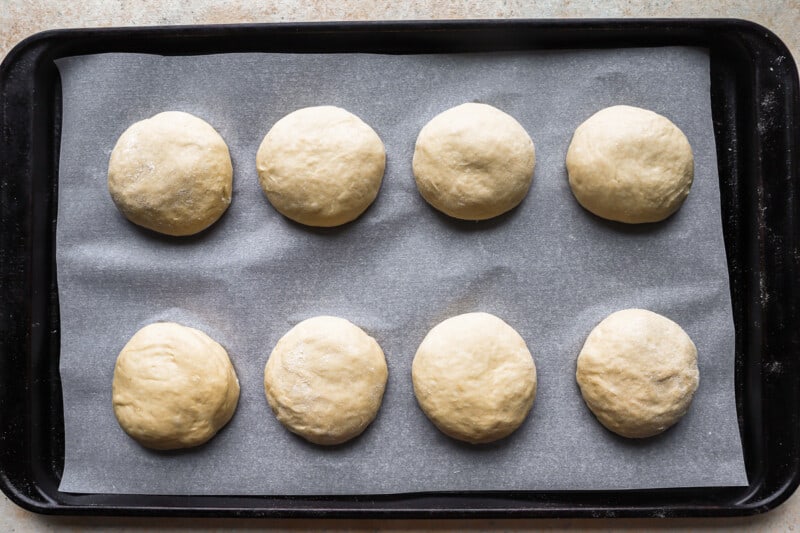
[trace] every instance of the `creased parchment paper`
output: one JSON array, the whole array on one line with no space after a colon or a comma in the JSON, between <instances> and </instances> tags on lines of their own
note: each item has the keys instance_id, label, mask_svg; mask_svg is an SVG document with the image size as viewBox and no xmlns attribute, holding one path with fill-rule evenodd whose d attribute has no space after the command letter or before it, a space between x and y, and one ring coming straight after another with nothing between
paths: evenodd
<instances>
[{"instance_id":1,"label":"creased parchment paper","mask_svg":"<svg viewBox=\"0 0 800 533\"><path fill-rule=\"evenodd\" d=\"M57 258L61 319L61 367L66 435L62 491L96 493L209 494L352 494L466 490L621 489L746 484L734 399L734 342L709 94L708 52L688 47L448 55L290 54L230 54L174 57L110 54L67 58L57 62L64 83L57 234ZM116 355L135 330L157 320L173 320L202 329L227 348L243 387L239 407L231 423L204 447L180 452L151 452L139 446L119 429L111 405L111 383ZM479 310L495 313L521 332L535 358L540 383L535 405L525 424L511 437L491 445L470 446L438 433L415 404L410 377L411 358L428 329L449 316ZM191 238L165 238L130 224L116 211L105 186L109 155L119 135L134 122L166 110L184 110L205 119L219 131L230 147L235 170L233 204L221 220L205 233ZM576 357L588 333L607 313L638 306L666 315L682 325L698 346L701 383L690 411L678 425L657 438L624 440L603 429L584 405L574 378ZM360 438L332 449L312 445L284 430L269 410L263 392L263 367L276 341L297 322L322 313L348 318L376 338L386 353L390 374L383 405L375 422ZM387 146L387 169L378 199L358 221L336 229L309 229L286 220L269 205L259 187L255 167L256 148L273 123L296 108L325 104L342 106L372 125ZM600 108L622 103L649 108L670 118L685 132L695 152L695 184L683 208L665 223L629 227L601 220L581 209L569 191L564 160L573 129ZM467 101L490 103L517 118L535 141L537 158L534 182L526 200L510 214L482 223L453 221L430 208L417 193L411 171L414 142L421 127L439 112Z\"/></svg>"}]
</instances>

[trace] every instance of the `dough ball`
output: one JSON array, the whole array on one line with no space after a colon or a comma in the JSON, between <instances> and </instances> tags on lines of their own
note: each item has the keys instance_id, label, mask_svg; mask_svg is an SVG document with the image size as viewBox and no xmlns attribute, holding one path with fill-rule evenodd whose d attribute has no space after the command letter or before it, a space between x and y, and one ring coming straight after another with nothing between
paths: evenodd
<instances>
[{"instance_id":1,"label":"dough ball","mask_svg":"<svg viewBox=\"0 0 800 533\"><path fill-rule=\"evenodd\" d=\"M426 336L417 350L412 366L412 377L415 394L421 408L432 422L444 433L454 438L472 443L486 443L506 437L521 425L533 405L537 386L536 371L533 359L523 339L513 328L497 317L486 313L469 313L450 318L435 326Z\"/></svg>"},{"instance_id":2,"label":"dough ball","mask_svg":"<svg viewBox=\"0 0 800 533\"><path fill-rule=\"evenodd\" d=\"M511 116L487 104L467 103L443 112L431 120L421 131L417 139L413 161L413 171L418 189L425 200L435 208L454 218L469 220L484 220L500 215L517 206L527 194L532 180L535 161L534 144L523 127Z\"/></svg>"},{"instance_id":3,"label":"dough ball","mask_svg":"<svg viewBox=\"0 0 800 533\"><path fill-rule=\"evenodd\" d=\"M582 206L599 217L624 223L644 223L661 221L679 209L689 193L693 180L693 156L691 147L684 133L668 119L651 111L629 106L615 106L600 110L577 128L567 153L566 162L570 186L575 197Z\"/></svg>"},{"instance_id":4,"label":"dough ball","mask_svg":"<svg viewBox=\"0 0 800 533\"><path fill-rule=\"evenodd\" d=\"M112 397L114 412L122 429L141 444L149 448L164 450L197 446L211 439L231 418L237 406L240 389L236 375L227 353L223 347L201 331L174 323L154 323L139 330L124 347L118 357L113 376Z\"/></svg>"},{"instance_id":5,"label":"dough ball","mask_svg":"<svg viewBox=\"0 0 800 533\"><path fill-rule=\"evenodd\" d=\"M385 169L385 151L382 141L373 129L356 116L341 108L330 106L303 108L289 114L277 122L266 135L257 152L256 162L261 186L271 204L283 215L299 223L310 226L327 227L337 226L354 220L364 212L377 196Z\"/></svg>"},{"instance_id":6,"label":"dough ball","mask_svg":"<svg viewBox=\"0 0 800 533\"><path fill-rule=\"evenodd\" d=\"M613 313L597 325L589 335L578 357L576 378L586 404L605 427L623 437L642 438L659 434L677 422L687 412L699 382L696 348L691 339L678 324L658 314L643 309L629 309Z\"/></svg>"},{"instance_id":7,"label":"dough ball","mask_svg":"<svg viewBox=\"0 0 800 533\"><path fill-rule=\"evenodd\" d=\"M161 113L132 125L121 135L111 154L108 172L108 185L111 196L118 209L133 223L163 234L178 236L192 235L204 230L220 218L231 203L233 169L227 145L214 128L201 119L187 113L173 111Z\"/></svg>"},{"instance_id":8,"label":"dough ball","mask_svg":"<svg viewBox=\"0 0 800 533\"><path fill-rule=\"evenodd\" d=\"M330 316L318 316L299 323L281 338L270 355L265 370L264 385L268 402L279 421L291 431L316 444L331 445L342 443L361 434L374 419L380 407L388 376L388 370L383 352L377 342L358 327L344 319Z\"/></svg>"}]
</instances>

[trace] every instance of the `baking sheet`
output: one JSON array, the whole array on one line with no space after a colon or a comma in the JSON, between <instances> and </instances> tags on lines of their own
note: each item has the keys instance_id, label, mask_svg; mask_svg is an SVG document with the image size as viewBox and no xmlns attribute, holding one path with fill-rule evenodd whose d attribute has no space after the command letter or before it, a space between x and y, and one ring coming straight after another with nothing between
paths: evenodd
<instances>
[{"instance_id":1,"label":"baking sheet","mask_svg":"<svg viewBox=\"0 0 800 533\"><path fill-rule=\"evenodd\" d=\"M61 321L61 367L65 425L65 465L60 491L93 493L210 494L360 494L466 490L619 489L747 485L734 401L734 339L709 96L709 58L705 49L658 48L433 55L313 54L232 54L172 57L130 54L105 54L59 59L63 96L57 239L57 260ZM111 383L116 355L135 330L157 320L172 320L203 329L228 349L242 386L239 408L229 425L205 446L185 451L155 452L140 447L118 427L111 406ZM540 381L535 406L520 430L498 443L476 446L459 443L439 433L416 406L409 372L415 349L432 325L455 314L480 310L495 313L521 332L534 356ZM233 204L221 220L201 235L187 238L163 237L128 223L116 210L105 187L108 158L117 138L130 124L165 110L181 110L201 116L219 131L230 147L234 168ZM681 422L661 436L644 440L626 440L603 429L585 407L574 379L575 359L590 329L610 312L640 306L668 316L683 326L698 346L701 381L691 409ZM357 439L331 449L310 444L283 429L270 412L263 393L263 369L272 347L296 322L321 313L346 317L374 336L385 350L390 374L383 405L375 422ZM272 209L259 188L255 166L256 148L272 124L294 109L327 103L353 111L374 128L387 146L387 169L378 199L359 220L338 229L312 229L290 222ZM573 129L600 108L621 103L649 108L670 118L686 133L695 153L695 183L683 209L663 223L633 227L605 221L583 211L569 192L564 160ZM482 223L454 221L430 208L417 193L410 167L414 143L420 128L437 113L467 101L490 103L517 118L537 145L535 177L527 198L511 213Z\"/></svg>"}]
</instances>

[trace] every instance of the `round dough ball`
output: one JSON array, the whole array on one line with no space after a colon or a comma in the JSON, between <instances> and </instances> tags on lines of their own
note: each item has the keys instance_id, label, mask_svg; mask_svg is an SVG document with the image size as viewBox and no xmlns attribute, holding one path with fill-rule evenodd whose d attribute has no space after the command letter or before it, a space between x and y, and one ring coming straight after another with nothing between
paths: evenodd
<instances>
[{"instance_id":1,"label":"round dough ball","mask_svg":"<svg viewBox=\"0 0 800 533\"><path fill-rule=\"evenodd\" d=\"M605 427L623 437L644 438L661 433L677 422L687 412L699 383L696 348L691 339L678 324L658 314L643 309L628 309L613 313L597 325L589 335L578 357L576 378L586 404Z\"/></svg>"},{"instance_id":2,"label":"round dough ball","mask_svg":"<svg viewBox=\"0 0 800 533\"><path fill-rule=\"evenodd\" d=\"M201 331L174 323L154 323L139 330L124 347L117 358L112 385L112 399L115 416L123 430L142 445L150 448L164 450L197 446L211 439L231 418L237 406L240 390L238 380L227 353L223 347Z\"/></svg>"},{"instance_id":3,"label":"round dough ball","mask_svg":"<svg viewBox=\"0 0 800 533\"><path fill-rule=\"evenodd\" d=\"M602 218L625 223L644 223L661 221L679 209L689 193L693 180L693 156L691 147L684 133L668 119L651 111L629 106L615 106L600 110L577 128L567 153L566 162L570 186L575 197L584 208Z\"/></svg>"},{"instance_id":4,"label":"round dough ball","mask_svg":"<svg viewBox=\"0 0 800 533\"><path fill-rule=\"evenodd\" d=\"M383 351L375 340L358 327L344 319L330 316L318 316L299 323L281 338L266 363L264 383L267 400L278 420L289 430L316 444L331 445L342 443L361 434L374 419L380 407L388 376L388 370Z\"/></svg>"},{"instance_id":5,"label":"round dough ball","mask_svg":"<svg viewBox=\"0 0 800 533\"><path fill-rule=\"evenodd\" d=\"M133 223L163 234L178 236L192 235L204 230L220 218L231 203L233 169L227 145L214 128L201 119L187 113L171 111L161 113L132 125L121 135L111 154L108 172L108 185L111 196L118 209Z\"/></svg>"},{"instance_id":6,"label":"round dough ball","mask_svg":"<svg viewBox=\"0 0 800 533\"><path fill-rule=\"evenodd\" d=\"M355 115L341 108L330 106L318 106L294 111L276 122L264 138L257 152L256 163L261 186L268 199L277 211L296 222L309 226L328 227L342 225L359 217L376 198L382 181L386 159L384 145L374 130Z\"/></svg>"},{"instance_id":7,"label":"round dough ball","mask_svg":"<svg viewBox=\"0 0 800 533\"><path fill-rule=\"evenodd\" d=\"M467 103L445 111L432 119L421 131L417 139L413 161L413 171L418 189L425 200L435 208L454 218L469 220L482 220L494 217L513 209L523 200L531 185L535 162L534 144L524 128L511 116L487 104Z\"/></svg>"},{"instance_id":8,"label":"round dough ball","mask_svg":"<svg viewBox=\"0 0 800 533\"><path fill-rule=\"evenodd\" d=\"M420 406L430 420L444 433L454 438L472 443L486 443L506 437L521 425L533 405L537 386L536 371L533 359L523 339L512 327L494 315L483 313L467 313L447 319L433 328L419 346L412 364L412 377L415 394Z\"/></svg>"}]
</instances>

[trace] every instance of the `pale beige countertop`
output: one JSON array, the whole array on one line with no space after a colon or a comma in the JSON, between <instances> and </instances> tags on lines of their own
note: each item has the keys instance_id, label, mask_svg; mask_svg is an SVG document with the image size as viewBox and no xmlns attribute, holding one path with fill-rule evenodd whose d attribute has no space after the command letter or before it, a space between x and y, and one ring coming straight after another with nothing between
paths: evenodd
<instances>
[{"instance_id":1,"label":"pale beige countertop","mask_svg":"<svg viewBox=\"0 0 800 533\"><path fill-rule=\"evenodd\" d=\"M423 1L281 0L251 1L243 0L115 0L48 1L44 0L0 0L0 59L21 39L42 30L73 27L309 21L362 20L462 19L592 17L727 17L747 19L762 24L774 32L787 44L796 60L800 54L800 0L766 0L736 1L698 0L658 1L643 5L633 1L569 0L526 1L522 0L427 0ZM742 530L793 531L800 523L800 494L795 494L786 503L766 514L747 518L703 519L536 520L447 520L432 522L420 520L272 520L46 517L23 511L0 494L0 531L104 530L131 531L217 531L237 528L250 529L353 531L387 529L424 531L428 530L519 531L532 529L579 530Z\"/></svg>"}]
</instances>

